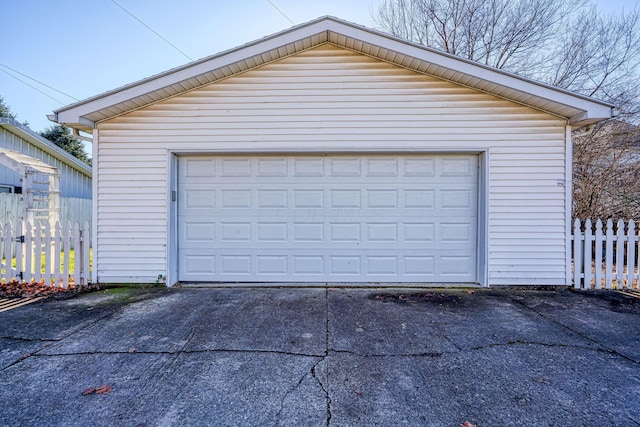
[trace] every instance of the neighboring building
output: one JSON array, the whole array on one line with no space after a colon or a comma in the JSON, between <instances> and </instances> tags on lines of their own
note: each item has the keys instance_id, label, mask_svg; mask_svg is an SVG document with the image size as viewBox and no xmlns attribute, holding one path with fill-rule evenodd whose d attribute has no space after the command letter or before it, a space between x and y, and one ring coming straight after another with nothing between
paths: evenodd
<instances>
[{"instance_id":1,"label":"neighboring building","mask_svg":"<svg viewBox=\"0 0 640 427\"><path fill-rule=\"evenodd\" d=\"M179 282L455 283L489 285L569 285L571 281L571 131L613 116L611 106L328 16L57 110L56 121L93 134L95 178L94 211L94 283L154 282L161 273L170 285Z\"/></svg>"},{"instance_id":2,"label":"neighboring building","mask_svg":"<svg viewBox=\"0 0 640 427\"><path fill-rule=\"evenodd\" d=\"M50 166L57 168L60 173L60 197L77 198L92 199L92 172L91 167L28 128L9 118L0 118L0 148L8 149L39 160ZM20 174L14 170L0 165L0 193L21 193L23 185Z\"/></svg>"}]
</instances>

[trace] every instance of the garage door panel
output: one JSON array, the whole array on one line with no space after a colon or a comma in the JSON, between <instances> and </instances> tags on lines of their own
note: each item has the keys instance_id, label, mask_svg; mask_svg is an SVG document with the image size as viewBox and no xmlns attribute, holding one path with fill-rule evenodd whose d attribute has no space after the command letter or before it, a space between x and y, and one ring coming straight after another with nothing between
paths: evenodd
<instances>
[{"instance_id":1,"label":"garage door panel","mask_svg":"<svg viewBox=\"0 0 640 427\"><path fill-rule=\"evenodd\" d=\"M477 156L461 155L372 155L368 156L337 155L333 156L202 156L180 157L179 164L178 207L178 237L179 277L181 281L345 281L362 282L377 281L474 282L476 278L477 200Z\"/></svg>"},{"instance_id":2,"label":"garage door panel","mask_svg":"<svg viewBox=\"0 0 640 427\"><path fill-rule=\"evenodd\" d=\"M198 248L208 248L225 249L249 243L255 248L287 248L291 250L316 246L327 249L327 244L334 248L359 249L394 248L400 243L404 247L414 249L429 249L466 250L475 242L476 228L475 223L460 220L408 222L372 221L357 222L349 221L328 221L324 222L286 221L286 217L270 220L257 220L246 217L237 217L233 220L216 222L200 222L184 221L179 234L181 249Z\"/></svg>"},{"instance_id":3,"label":"garage door panel","mask_svg":"<svg viewBox=\"0 0 640 427\"><path fill-rule=\"evenodd\" d=\"M239 184L229 184L222 190L210 190L211 182L207 183L189 183L189 187L181 193L180 209L248 209L246 210L283 208L290 209L358 209L361 215L375 215L383 212L377 211L402 208L414 211L418 209L429 210L450 209L455 211L474 210L477 204L477 192L475 186L464 185L434 186L427 188L398 189L388 184L367 183L367 185L375 185L376 189L362 190L353 185L342 185L340 189L329 190L292 184L287 188L276 188L272 185L252 184L257 188L249 189ZM438 215L445 216L443 211Z\"/></svg>"},{"instance_id":4,"label":"garage door panel","mask_svg":"<svg viewBox=\"0 0 640 427\"><path fill-rule=\"evenodd\" d=\"M259 255L253 255L241 250L229 250L223 256L214 253L186 256L187 264L190 269L183 280L199 281L200 275L205 274L215 275L217 281L238 281L233 277L238 277L242 281L326 281L328 276L334 281L372 282L386 281L424 281L428 279L443 281L471 281L475 274L468 266L473 254L453 256L442 256L435 253L419 253L415 252L399 254L381 252L369 254L355 252L330 255L316 255L311 252L284 255L276 252L266 251Z\"/></svg>"}]
</instances>

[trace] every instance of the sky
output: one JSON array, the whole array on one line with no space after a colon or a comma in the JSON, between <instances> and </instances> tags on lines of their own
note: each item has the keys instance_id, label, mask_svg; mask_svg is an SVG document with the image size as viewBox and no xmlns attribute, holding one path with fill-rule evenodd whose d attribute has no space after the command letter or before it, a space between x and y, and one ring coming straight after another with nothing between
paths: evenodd
<instances>
[{"instance_id":1,"label":"sky","mask_svg":"<svg viewBox=\"0 0 640 427\"><path fill-rule=\"evenodd\" d=\"M0 38L2 45L0 52L0 94L20 122L27 121L32 129L39 132L52 125L45 116L61 107L190 62L189 58L196 60L289 28L293 23L300 24L328 14L375 29L373 17L382 0L74 0L0 0ZM637 0L595 0L598 9L611 14L634 8ZM129 14L134 16L163 37L168 44Z\"/></svg>"}]
</instances>

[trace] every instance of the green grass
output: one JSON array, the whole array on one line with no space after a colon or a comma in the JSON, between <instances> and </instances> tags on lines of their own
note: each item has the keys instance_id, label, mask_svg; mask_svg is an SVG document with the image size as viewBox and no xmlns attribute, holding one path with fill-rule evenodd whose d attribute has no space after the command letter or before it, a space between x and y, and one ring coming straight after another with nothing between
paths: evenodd
<instances>
[{"instance_id":1,"label":"green grass","mask_svg":"<svg viewBox=\"0 0 640 427\"><path fill-rule=\"evenodd\" d=\"M69 272L75 272L75 250L69 250ZM60 252L60 267L59 271L64 271L65 261L64 256L64 252ZM93 261L93 253L91 248L89 251L89 267L92 271ZM41 269L41 273L45 273L44 262L45 264L45 258L44 253L41 257L41 262L43 267ZM17 267L16 266L16 258L14 257L11 262L13 268ZM2 258L2 264L4 265L6 262L6 258ZM3 274L6 269L2 268L0 270ZM52 253L52 261L54 260L54 256Z\"/></svg>"}]
</instances>

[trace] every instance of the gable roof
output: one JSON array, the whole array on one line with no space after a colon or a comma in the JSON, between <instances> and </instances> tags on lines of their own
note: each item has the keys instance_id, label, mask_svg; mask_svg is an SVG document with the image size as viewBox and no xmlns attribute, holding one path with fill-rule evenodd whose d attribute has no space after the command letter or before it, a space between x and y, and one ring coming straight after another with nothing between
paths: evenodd
<instances>
[{"instance_id":1,"label":"gable roof","mask_svg":"<svg viewBox=\"0 0 640 427\"><path fill-rule=\"evenodd\" d=\"M0 128L3 128L10 132L27 141L36 147L45 152L86 176L92 178L92 168L85 163L40 135L13 119L9 118L0 118Z\"/></svg>"},{"instance_id":2,"label":"gable roof","mask_svg":"<svg viewBox=\"0 0 640 427\"><path fill-rule=\"evenodd\" d=\"M471 88L565 118L575 129L613 117L613 105L522 77L395 37L378 31L332 17L326 16L218 54L204 58L113 90L55 110L50 119L89 132L95 124L231 76L278 60L326 43L354 51L383 61Z\"/></svg>"}]
</instances>

